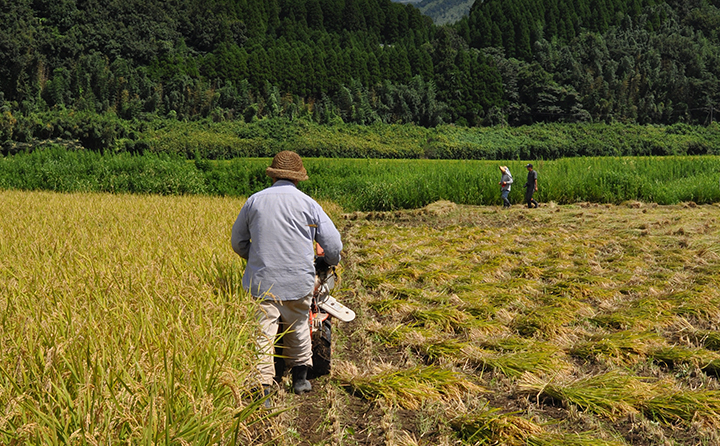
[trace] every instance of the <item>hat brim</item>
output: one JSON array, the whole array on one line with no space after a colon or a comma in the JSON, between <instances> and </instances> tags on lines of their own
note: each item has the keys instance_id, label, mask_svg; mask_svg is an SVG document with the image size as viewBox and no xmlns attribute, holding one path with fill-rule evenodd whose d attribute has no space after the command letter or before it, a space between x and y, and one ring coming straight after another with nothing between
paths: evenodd
<instances>
[{"instance_id":1,"label":"hat brim","mask_svg":"<svg viewBox=\"0 0 720 446\"><path fill-rule=\"evenodd\" d=\"M304 168L300 171L294 171L281 169L277 169L270 167L266 167L266 174L270 177L276 179L285 179L297 181L304 181L309 179L306 171Z\"/></svg>"}]
</instances>

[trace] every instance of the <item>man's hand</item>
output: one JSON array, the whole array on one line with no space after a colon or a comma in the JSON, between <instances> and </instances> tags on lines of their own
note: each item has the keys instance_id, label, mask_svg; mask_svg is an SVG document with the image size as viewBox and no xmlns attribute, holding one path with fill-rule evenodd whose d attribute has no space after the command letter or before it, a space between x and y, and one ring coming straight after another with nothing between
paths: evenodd
<instances>
[{"instance_id":1,"label":"man's hand","mask_svg":"<svg viewBox=\"0 0 720 446\"><path fill-rule=\"evenodd\" d=\"M323 272L328 271L330 267L325 260L325 256L319 256L321 257L316 257L315 262L315 268L317 272Z\"/></svg>"}]
</instances>

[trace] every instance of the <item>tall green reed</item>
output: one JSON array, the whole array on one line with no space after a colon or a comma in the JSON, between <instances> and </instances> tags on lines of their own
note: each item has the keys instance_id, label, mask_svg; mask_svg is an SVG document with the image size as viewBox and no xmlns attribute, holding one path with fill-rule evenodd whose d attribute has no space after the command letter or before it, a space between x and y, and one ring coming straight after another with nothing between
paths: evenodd
<instances>
[{"instance_id":1,"label":"tall green reed","mask_svg":"<svg viewBox=\"0 0 720 446\"><path fill-rule=\"evenodd\" d=\"M271 181L265 174L270 158L238 158L228 161L215 161L199 158L192 162L179 157L148 155L144 156L99 154L87 152L71 152L57 148L0 158L0 189L11 189L166 194L197 194L235 196L247 196L270 185ZM305 158L304 162L311 178L299 187L318 199L335 201L347 211L383 211L421 207L438 200L448 200L459 204L480 205L501 205L499 165L508 165L515 179L509 199L514 204L523 203L527 173L524 161L359 159ZM690 202L706 204L720 201L720 156L633 157L585 157L534 161L539 189L535 196L538 201L568 204L579 202L616 203L635 200L663 204Z\"/></svg>"}]
</instances>

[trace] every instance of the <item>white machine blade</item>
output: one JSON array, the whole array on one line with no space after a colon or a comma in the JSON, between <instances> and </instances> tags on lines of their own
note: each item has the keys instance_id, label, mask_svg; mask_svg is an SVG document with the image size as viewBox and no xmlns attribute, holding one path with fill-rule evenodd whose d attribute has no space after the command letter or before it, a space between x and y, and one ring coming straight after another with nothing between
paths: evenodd
<instances>
[{"instance_id":1,"label":"white machine blade","mask_svg":"<svg viewBox=\"0 0 720 446\"><path fill-rule=\"evenodd\" d=\"M349 322L355 319L355 312L337 301L334 297L328 295L323 301L318 303L319 308L325 311L334 317L344 322Z\"/></svg>"}]
</instances>

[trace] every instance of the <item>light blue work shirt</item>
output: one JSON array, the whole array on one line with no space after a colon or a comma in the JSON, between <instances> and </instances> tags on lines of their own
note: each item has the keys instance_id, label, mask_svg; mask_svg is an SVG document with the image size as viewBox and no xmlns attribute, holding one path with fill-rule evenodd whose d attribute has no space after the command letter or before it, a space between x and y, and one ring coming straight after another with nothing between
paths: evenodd
<instances>
[{"instance_id":1,"label":"light blue work shirt","mask_svg":"<svg viewBox=\"0 0 720 446\"><path fill-rule=\"evenodd\" d=\"M277 180L272 186L250 196L242 208L232 228L231 243L234 251L248 261L243 277L243 287L256 297L281 300L294 300L302 298L311 293L314 287L315 275L313 241L317 241L325 251L325 260L330 265L339 264L342 245L340 234L333 223L318 203L297 188L293 182L286 180Z\"/></svg>"}]
</instances>

